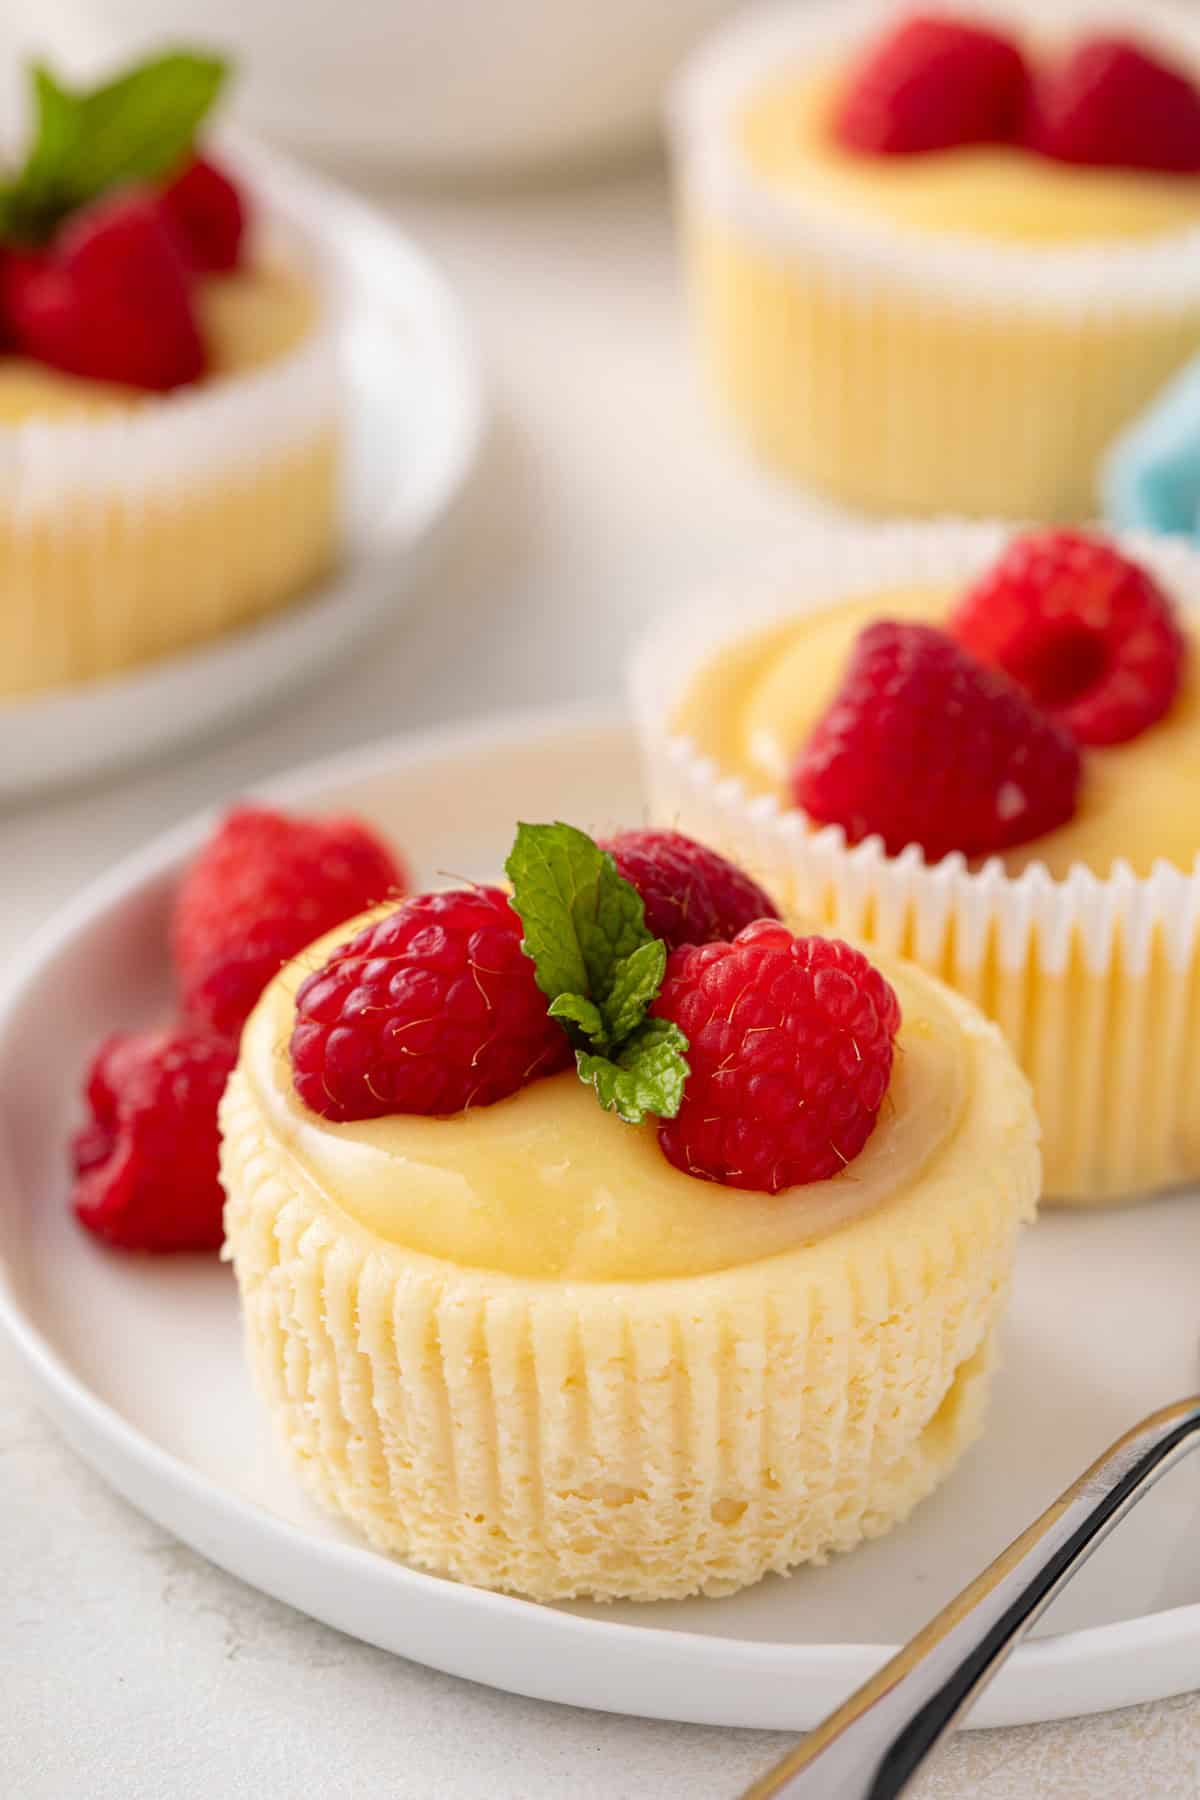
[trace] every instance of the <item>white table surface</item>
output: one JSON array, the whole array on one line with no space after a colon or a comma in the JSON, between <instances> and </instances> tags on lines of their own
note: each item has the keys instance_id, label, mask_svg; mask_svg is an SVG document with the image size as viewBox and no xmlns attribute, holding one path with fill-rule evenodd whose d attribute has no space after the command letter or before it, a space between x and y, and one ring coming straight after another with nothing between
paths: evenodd
<instances>
[{"instance_id":1,"label":"white table surface","mask_svg":"<svg viewBox=\"0 0 1200 1800\"><path fill-rule=\"evenodd\" d=\"M789 506L751 480L711 430L691 381L661 180L639 174L580 188L468 199L420 198L393 204L396 216L442 259L470 306L489 368L495 423L481 468L422 580L417 605L319 688L274 709L255 725L109 784L0 816L0 955L11 951L53 905L146 836L295 762L379 735L516 705L618 694L624 648L642 616L689 581L731 568L789 523ZM307 1620L217 1571L121 1503L62 1445L0 1350L0 1793L15 1800L294 1800L425 1800L638 1800L733 1796L785 1748L784 1737L633 1721L510 1698L388 1657ZM1200 1795L1200 1694L1097 1719L958 1737L915 1791L926 1799L1193 1800Z\"/></svg>"}]
</instances>

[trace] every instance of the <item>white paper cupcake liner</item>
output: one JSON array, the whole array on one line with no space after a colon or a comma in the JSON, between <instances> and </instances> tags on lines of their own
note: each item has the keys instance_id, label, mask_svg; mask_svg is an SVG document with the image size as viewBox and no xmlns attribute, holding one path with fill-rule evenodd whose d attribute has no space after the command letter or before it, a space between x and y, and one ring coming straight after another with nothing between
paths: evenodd
<instances>
[{"instance_id":1,"label":"white paper cupcake liner","mask_svg":"<svg viewBox=\"0 0 1200 1800\"><path fill-rule=\"evenodd\" d=\"M93 418L33 419L0 428L0 565L6 597L0 612L0 696L8 697L102 676L233 628L291 598L327 565L340 531L341 332L338 298L320 268L307 269L318 301L318 316L299 344L272 361Z\"/></svg>"},{"instance_id":2,"label":"white paper cupcake liner","mask_svg":"<svg viewBox=\"0 0 1200 1800\"><path fill-rule=\"evenodd\" d=\"M930 867L916 847L891 857L875 837L850 848L840 827L816 828L769 796L754 796L670 726L681 693L702 662L769 620L898 586L965 584L993 561L1011 533L996 525L934 522L815 534L740 594L673 614L654 627L634 660L631 695L643 753L652 819L710 842L744 865L796 917L910 957L947 981L1000 1023L1033 1084L1043 1127L1047 1197L1085 1205L1138 1196L1200 1177L1200 853L1187 870L1162 861L1140 878L1121 860L1105 875L1080 865L1058 879L1037 861L1013 877L996 858L974 869L957 853ZM1200 609L1200 554L1182 542L1130 535L1121 542L1182 603Z\"/></svg>"},{"instance_id":3,"label":"white paper cupcake liner","mask_svg":"<svg viewBox=\"0 0 1200 1800\"><path fill-rule=\"evenodd\" d=\"M910 513L1066 518L1094 511L1094 471L1106 446L1200 342L1200 226L1131 241L1028 245L906 230L864 209L836 211L807 199L802 188L780 193L759 179L735 140L735 111L768 77L851 52L907 8L894 0L825 1L752 11L734 20L696 53L673 90L669 122L701 355L720 402L766 466L856 507ZM1159 0L1126 5L1066 0L1052 9L1053 36L1118 24L1162 43L1200 69L1200 16ZM959 8L1044 36L1047 8L1033 0Z\"/></svg>"}]
</instances>

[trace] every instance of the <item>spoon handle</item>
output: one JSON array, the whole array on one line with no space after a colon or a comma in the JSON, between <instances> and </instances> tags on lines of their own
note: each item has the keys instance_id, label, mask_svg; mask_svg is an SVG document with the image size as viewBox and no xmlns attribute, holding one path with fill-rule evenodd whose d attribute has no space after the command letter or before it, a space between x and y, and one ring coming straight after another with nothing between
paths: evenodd
<instances>
[{"instance_id":1,"label":"spoon handle","mask_svg":"<svg viewBox=\"0 0 1200 1800\"><path fill-rule=\"evenodd\" d=\"M1200 1396L1160 1410L1127 1433L903 1649L768 1774L748 1788L742 1800L896 1800L936 1744L979 1695L1022 1636L1103 1539L1148 1490L1200 1438Z\"/></svg>"}]
</instances>

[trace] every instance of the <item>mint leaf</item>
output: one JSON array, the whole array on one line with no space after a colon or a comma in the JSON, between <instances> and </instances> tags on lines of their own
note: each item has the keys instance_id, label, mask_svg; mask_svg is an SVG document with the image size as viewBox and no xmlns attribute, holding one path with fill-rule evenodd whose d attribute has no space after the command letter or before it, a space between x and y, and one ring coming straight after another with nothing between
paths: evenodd
<instances>
[{"instance_id":1,"label":"mint leaf","mask_svg":"<svg viewBox=\"0 0 1200 1800\"><path fill-rule=\"evenodd\" d=\"M513 904L525 927L525 950L535 961L538 985L552 1001L562 992L583 995L604 1010L621 962L652 938L644 925L644 909L638 892L618 875L613 859L577 828L559 822L552 825L519 824L515 844L505 866L514 890Z\"/></svg>"},{"instance_id":2,"label":"mint leaf","mask_svg":"<svg viewBox=\"0 0 1200 1800\"><path fill-rule=\"evenodd\" d=\"M53 216L66 204L61 173L76 153L82 125L82 104L58 83L49 69L36 63L29 68L32 91L32 137L23 170L15 180L7 184L0 195L0 228L5 238L38 238L41 218Z\"/></svg>"},{"instance_id":3,"label":"mint leaf","mask_svg":"<svg viewBox=\"0 0 1200 1800\"><path fill-rule=\"evenodd\" d=\"M605 1017L609 1036L615 1043L624 1039L640 1024L661 986L665 972L667 955L665 943L661 940L650 937L617 965L605 1001Z\"/></svg>"},{"instance_id":4,"label":"mint leaf","mask_svg":"<svg viewBox=\"0 0 1200 1800\"><path fill-rule=\"evenodd\" d=\"M641 1022L661 986L666 964L666 946L660 939L649 938L617 964L603 1009L579 993L561 993L554 998L548 1010L552 1017L577 1025L593 1049L602 1051L627 1037Z\"/></svg>"},{"instance_id":5,"label":"mint leaf","mask_svg":"<svg viewBox=\"0 0 1200 1800\"><path fill-rule=\"evenodd\" d=\"M537 983L550 1002L549 1014L562 1023L574 1047L579 1077L594 1088L601 1105L629 1123L640 1124L648 1113L670 1118L678 1111L688 1073L686 1037L675 1023L646 1016L663 983L667 959L666 945L646 928L643 904L637 890L620 875L611 856L580 830L560 822L553 824L521 824L505 868L513 887L512 904L524 924L523 950L534 960Z\"/></svg>"},{"instance_id":6,"label":"mint leaf","mask_svg":"<svg viewBox=\"0 0 1200 1800\"><path fill-rule=\"evenodd\" d=\"M35 206L52 201L61 182L61 172L77 155L83 120L83 103L63 88L45 65L35 63L29 71L33 89L34 133L22 177L22 184L30 204Z\"/></svg>"},{"instance_id":7,"label":"mint leaf","mask_svg":"<svg viewBox=\"0 0 1200 1800\"><path fill-rule=\"evenodd\" d=\"M190 50L168 52L138 66L84 95L82 132L78 150L69 165L70 183L78 205L80 197L92 198L113 186L134 181L154 181L175 172L191 149L200 124L213 105L228 73L224 59Z\"/></svg>"},{"instance_id":8,"label":"mint leaf","mask_svg":"<svg viewBox=\"0 0 1200 1800\"><path fill-rule=\"evenodd\" d=\"M652 1018L641 1024L613 1057L577 1051L577 1066L581 1079L593 1086L602 1107L631 1124L641 1124L648 1113L661 1118L674 1117L680 1106L689 1069L685 1056L687 1039L675 1022Z\"/></svg>"},{"instance_id":9,"label":"mint leaf","mask_svg":"<svg viewBox=\"0 0 1200 1800\"><path fill-rule=\"evenodd\" d=\"M150 59L90 91L74 92L64 87L44 64L31 66L33 132L23 166L0 191L0 235L33 243L47 240L66 216L115 187L134 182L155 182L173 173L187 158L200 125L216 99L228 71L223 58L181 49Z\"/></svg>"},{"instance_id":10,"label":"mint leaf","mask_svg":"<svg viewBox=\"0 0 1200 1800\"><path fill-rule=\"evenodd\" d=\"M582 995L574 993L565 993L555 996L548 1009L550 1016L562 1021L569 1021L579 1026L584 1036L594 1043L599 1043L607 1037L603 1015L595 1004Z\"/></svg>"}]
</instances>

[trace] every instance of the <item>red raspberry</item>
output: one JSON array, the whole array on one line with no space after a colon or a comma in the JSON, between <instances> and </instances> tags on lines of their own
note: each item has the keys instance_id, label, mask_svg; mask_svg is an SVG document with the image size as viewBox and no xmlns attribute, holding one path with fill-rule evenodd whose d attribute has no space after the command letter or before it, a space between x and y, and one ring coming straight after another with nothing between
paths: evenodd
<instances>
[{"instance_id":1,"label":"red raspberry","mask_svg":"<svg viewBox=\"0 0 1200 1800\"><path fill-rule=\"evenodd\" d=\"M1084 745L1105 745L1128 741L1164 716L1181 686L1186 646L1170 603L1148 573L1104 541L1077 532L1046 531L1015 539L994 567L971 588L950 619L950 631L979 659L1003 670Z\"/></svg>"},{"instance_id":2,"label":"red raspberry","mask_svg":"<svg viewBox=\"0 0 1200 1800\"><path fill-rule=\"evenodd\" d=\"M4 350L21 353L55 366L62 366L75 333L74 295L64 270L52 253L15 247L5 248L0 256L0 313Z\"/></svg>"},{"instance_id":3,"label":"red raspberry","mask_svg":"<svg viewBox=\"0 0 1200 1800\"><path fill-rule=\"evenodd\" d=\"M647 829L625 831L600 846L611 853L621 876L635 887L643 900L647 928L671 948L733 938L744 926L759 918L777 918L779 912L767 894L743 871L711 849L676 831Z\"/></svg>"},{"instance_id":4,"label":"red raspberry","mask_svg":"<svg viewBox=\"0 0 1200 1800\"><path fill-rule=\"evenodd\" d=\"M732 942L674 951L653 1013L676 1022L688 1037L690 1073L679 1113L659 1125L659 1142L669 1161L687 1173L725 1185L774 1193L835 1175L859 1154L872 1131L889 1082L901 1009L892 987L860 952L837 940L794 936L780 923L762 920L746 928Z\"/></svg>"},{"instance_id":5,"label":"red raspberry","mask_svg":"<svg viewBox=\"0 0 1200 1800\"><path fill-rule=\"evenodd\" d=\"M296 1090L311 1110L333 1120L357 1120L398 1113L447 1115L503 1099L531 1080L567 1065L572 1055L564 1029L548 1016L547 1000L536 985L534 962L521 951L522 925L503 890L483 887L414 896L341 947L298 990L291 1054Z\"/></svg>"},{"instance_id":6,"label":"red raspberry","mask_svg":"<svg viewBox=\"0 0 1200 1800\"><path fill-rule=\"evenodd\" d=\"M842 825L851 843L878 833L891 855L917 843L932 863L954 850L976 857L1029 841L1060 825L1073 816L1081 774L1080 751L1069 733L1044 714L1005 676L978 663L945 633L930 626L881 621L860 632L841 688L800 754L792 776L794 799L814 820Z\"/></svg>"},{"instance_id":7,"label":"red raspberry","mask_svg":"<svg viewBox=\"0 0 1200 1800\"><path fill-rule=\"evenodd\" d=\"M24 354L74 375L162 392L199 379L206 367L206 354L192 305L189 276L156 196L131 191L96 203L72 216L49 251L11 253L2 264L2 308L14 346Z\"/></svg>"},{"instance_id":8,"label":"red raspberry","mask_svg":"<svg viewBox=\"0 0 1200 1800\"><path fill-rule=\"evenodd\" d=\"M1062 62L1049 66L1035 81L1027 137L1031 148L1046 156L1072 164L1125 167L1183 174L1200 173L1200 91L1186 74L1130 40L1118 37L1095 37L1080 43Z\"/></svg>"},{"instance_id":9,"label":"red raspberry","mask_svg":"<svg viewBox=\"0 0 1200 1800\"><path fill-rule=\"evenodd\" d=\"M266 984L280 967L326 931L405 888L404 872L392 854L363 824L351 818L299 819L261 807L243 806L228 815L186 873L176 899L171 930L173 960L182 1003L189 1016L221 1034L236 1037Z\"/></svg>"},{"instance_id":10,"label":"red raspberry","mask_svg":"<svg viewBox=\"0 0 1200 1800\"><path fill-rule=\"evenodd\" d=\"M160 200L183 256L192 269L199 272L228 272L238 267L246 223L244 206L238 187L220 167L204 157L194 157L163 191Z\"/></svg>"},{"instance_id":11,"label":"red raspberry","mask_svg":"<svg viewBox=\"0 0 1200 1800\"><path fill-rule=\"evenodd\" d=\"M221 1246L223 1197L218 1177L217 1106L236 1057L230 1044L184 1025L168 1029L110 1036L98 1049L87 1076L86 1095L91 1117L71 1141L75 1183L73 1203L77 1218L93 1233L119 1248L160 1252L216 1249Z\"/></svg>"},{"instance_id":12,"label":"red raspberry","mask_svg":"<svg viewBox=\"0 0 1200 1800\"><path fill-rule=\"evenodd\" d=\"M849 150L874 154L908 154L934 151L972 143L1013 140L1024 124L1030 83L1029 69L1017 44L998 31L941 15L913 15L895 27L861 61L842 100L834 122L835 136Z\"/></svg>"}]
</instances>

